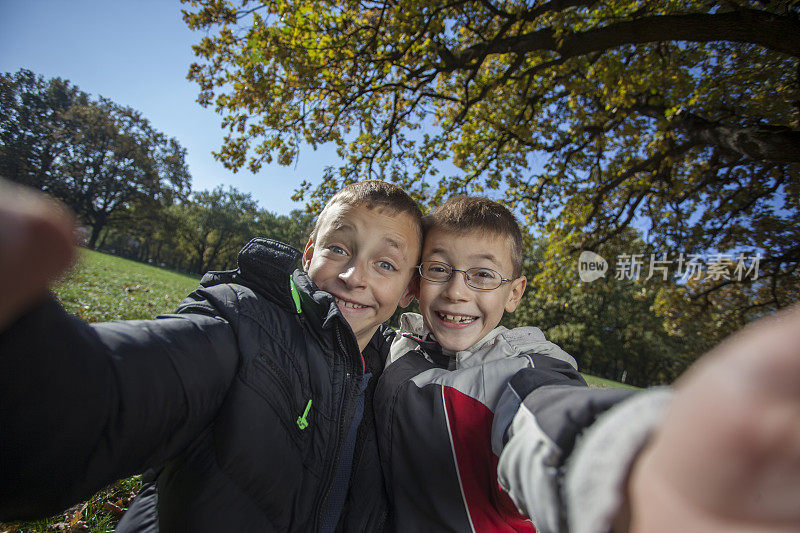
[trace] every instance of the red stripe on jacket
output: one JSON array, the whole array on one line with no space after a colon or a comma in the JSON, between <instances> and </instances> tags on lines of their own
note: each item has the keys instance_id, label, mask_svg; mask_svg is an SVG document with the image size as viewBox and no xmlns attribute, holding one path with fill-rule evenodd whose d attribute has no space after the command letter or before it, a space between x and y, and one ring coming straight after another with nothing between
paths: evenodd
<instances>
[{"instance_id":1,"label":"red stripe on jacket","mask_svg":"<svg viewBox=\"0 0 800 533\"><path fill-rule=\"evenodd\" d=\"M473 528L477 532L494 531L535 532L535 528L528 518L520 514L509 497L500 487L497 480L497 467L498 459L491 450L491 433L493 414L485 405L453 388L443 385L443 396L451 440L462 491Z\"/></svg>"}]
</instances>

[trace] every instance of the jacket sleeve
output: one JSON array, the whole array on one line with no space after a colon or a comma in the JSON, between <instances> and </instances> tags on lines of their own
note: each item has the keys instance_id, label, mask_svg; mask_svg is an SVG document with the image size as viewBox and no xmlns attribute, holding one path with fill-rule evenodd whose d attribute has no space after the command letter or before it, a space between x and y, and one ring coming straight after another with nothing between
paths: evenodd
<instances>
[{"instance_id":1,"label":"jacket sleeve","mask_svg":"<svg viewBox=\"0 0 800 533\"><path fill-rule=\"evenodd\" d=\"M194 303L186 312L150 320L88 324L66 313L52 298L25 315L0 334L0 519L23 519L52 514L82 500L113 480L159 465L182 450L212 420L229 387L238 365L237 342L229 323L215 315L210 307Z\"/></svg>"},{"instance_id":2,"label":"jacket sleeve","mask_svg":"<svg viewBox=\"0 0 800 533\"><path fill-rule=\"evenodd\" d=\"M622 501L624 485L630 465L660 416L669 394L664 391L637 393L631 390L588 388L576 370L561 362L543 365L534 357L534 367L522 370L511 379L495 413L492 438L494 453L499 456L498 481L522 513L530 517L539 533L576 531L587 532L607 532Z\"/></svg>"}]
</instances>

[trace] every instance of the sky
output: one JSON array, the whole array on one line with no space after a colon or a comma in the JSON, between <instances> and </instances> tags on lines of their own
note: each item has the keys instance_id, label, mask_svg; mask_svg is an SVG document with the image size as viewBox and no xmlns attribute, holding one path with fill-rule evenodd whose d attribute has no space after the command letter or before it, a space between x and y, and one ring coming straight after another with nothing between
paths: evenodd
<instances>
[{"instance_id":1,"label":"sky","mask_svg":"<svg viewBox=\"0 0 800 533\"><path fill-rule=\"evenodd\" d=\"M328 145L315 151L309 147L302 148L297 164L292 166L266 165L255 175L245 168L234 174L213 158L212 153L221 146L225 132L220 128L221 115L196 103L197 85L185 79L194 57L191 46L203 37L202 33L190 31L182 19L180 0L0 0L0 72L13 73L24 67L47 79L61 77L94 96L104 96L119 104L139 111L159 131L178 140L186 150L193 191L209 190L221 185L234 187L241 192L250 193L262 208L280 215L304 207L289 198L303 179L318 184L325 167L339 163L334 147Z\"/></svg>"}]
</instances>

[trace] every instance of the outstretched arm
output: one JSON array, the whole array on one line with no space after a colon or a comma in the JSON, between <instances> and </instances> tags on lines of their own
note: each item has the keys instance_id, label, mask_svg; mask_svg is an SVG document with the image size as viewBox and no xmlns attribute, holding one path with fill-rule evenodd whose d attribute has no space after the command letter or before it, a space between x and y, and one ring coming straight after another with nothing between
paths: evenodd
<instances>
[{"instance_id":1,"label":"outstretched arm","mask_svg":"<svg viewBox=\"0 0 800 533\"><path fill-rule=\"evenodd\" d=\"M663 388L634 394L605 389L586 389L548 384L529 393L510 424L499 424L496 416L495 452L500 453L498 479L521 510L531 516L539 531L606 532L613 525L615 531L762 532L778 533L800 531L800 307L750 325L701 358L672 389Z\"/></svg>"},{"instance_id":2,"label":"outstretched arm","mask_svg":"<svg viewBox=\"0 0 800 533\"><path fill-rule=\"evenodd\" d=\"M664 420L635 464L629 482L630 531L777 532L800 531L800 308L796 307L774 317L757 322L727 340L701 359L677 384L677 391Z\"/></svg>"},{"instance_id":3,"label":"outstretched arm","mask_svg":"<svg viewBox=\"0 0 800 533\"><path fill-rule=\"evenodd\" d=\"M225 396L237 368L239 350L233 329L210 302L198 298L189 310L156 320L101 323L90 325L66 313L47 293L49 283L69 265L73 254L71 216L43 195L2 183L0 193L0 519L25 519L46 516L82 500L112 480L161 464L178 453L208 425ZM235 300L223 286L219 298Z\"/></svg>"}]
</instances>

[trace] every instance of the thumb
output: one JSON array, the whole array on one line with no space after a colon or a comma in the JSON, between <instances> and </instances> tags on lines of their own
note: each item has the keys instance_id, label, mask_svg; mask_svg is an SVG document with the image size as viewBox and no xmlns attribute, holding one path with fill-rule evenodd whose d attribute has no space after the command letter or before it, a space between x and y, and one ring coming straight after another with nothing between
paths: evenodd
<instances>
[{"instance_id":1,"label":"thumb","mask_svg":"<svg viewBox=\"0 0 800 533\"><path fill-rule=\"evenodd\" d=\"M0 301L0 330L6 326L45 296L51 282L68 269L75 255L74 233L75 223L73 215L64 205L39 192L0 179L0 294L4 295Z\"/></svg>"}]
</instances>

